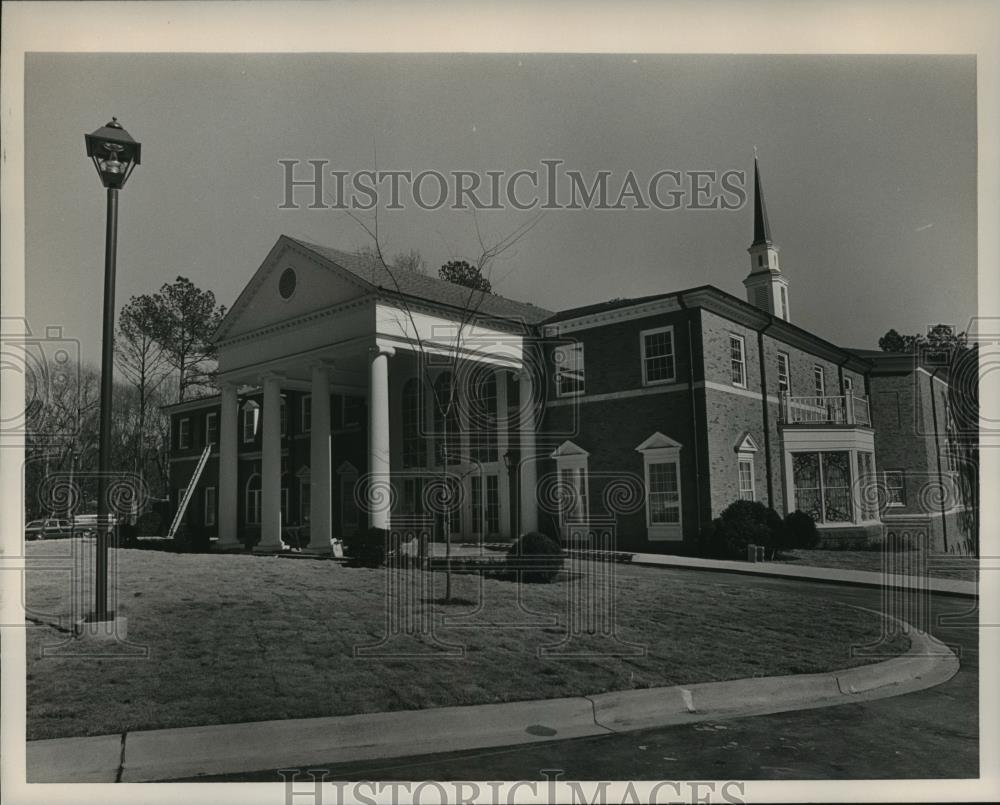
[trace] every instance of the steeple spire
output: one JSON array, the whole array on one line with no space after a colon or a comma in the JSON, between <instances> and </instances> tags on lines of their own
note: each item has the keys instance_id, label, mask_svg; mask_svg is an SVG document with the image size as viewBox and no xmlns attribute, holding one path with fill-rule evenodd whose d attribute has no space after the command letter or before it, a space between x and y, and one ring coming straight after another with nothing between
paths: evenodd
<instances>
[{"instance_id":1,"label":"steeple spire","mask_svg":"<svg viewBox=\"0 0 1000 805\"><path fill-rule=\"evenodd\" d=\"M750 255L751 269L744 281L748 302L761 309L784 320L789 320L788 290L788 281L779 268L778 249L772 242L755 146L754 151L754 239L748 250Z\"/></svg>"},{"instance_id":2,"label":"steeple spire","mask_svg":"<svg viewBox=\"0 0 1000 805\"><path fill-rule=\"evenodd\" d=\"M772 241L759 171L758 162L755 147L754 168L754 238L752 246L763 245L770 245Z\"/></svg>"}]
</instances>

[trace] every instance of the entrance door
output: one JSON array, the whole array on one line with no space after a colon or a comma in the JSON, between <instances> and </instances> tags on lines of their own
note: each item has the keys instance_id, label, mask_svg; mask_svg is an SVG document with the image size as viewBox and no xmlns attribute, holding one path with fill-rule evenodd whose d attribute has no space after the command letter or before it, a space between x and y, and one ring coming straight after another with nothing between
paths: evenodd
<instances>
[{"instance_id":1,"label":"entrance door","mask_svg":"<svg viewBox=\"0 0 1000 805\"><path fill-rule=\"evenodd\" d=\"M471 477L471 529L474 534L482 536L485 525L485 537L498 537L500 530L499 480L497 473L489 473L484 475ZM483 483L485 477L485 495Z\"/></svg>"}]
</instances>

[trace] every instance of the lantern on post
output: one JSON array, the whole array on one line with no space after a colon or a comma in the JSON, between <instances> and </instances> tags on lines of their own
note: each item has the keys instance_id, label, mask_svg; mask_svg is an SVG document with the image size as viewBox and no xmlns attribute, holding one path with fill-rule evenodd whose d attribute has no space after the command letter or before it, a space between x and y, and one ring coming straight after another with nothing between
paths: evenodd
<instances>
[{"instance_id":1,"label":"lantern on post","mask_svg":"<svg viewBox=\"0 0 1000 805\"><path fill-rule=\"evenodd\" d=\"M95 610L86 620L92 623L115 622L115 614L108 609L108 557L109 537L115 522L109 515L108 482L110 473L115 313L115 277L116 265L118 192L125 184L141 157L141 144L133 139L114 116L111 121L85 137L87 156L92 159L102 184L107 189L107 205L104 284L98 473L98 515L96 557Z\"/></svg>"}]
</instances>

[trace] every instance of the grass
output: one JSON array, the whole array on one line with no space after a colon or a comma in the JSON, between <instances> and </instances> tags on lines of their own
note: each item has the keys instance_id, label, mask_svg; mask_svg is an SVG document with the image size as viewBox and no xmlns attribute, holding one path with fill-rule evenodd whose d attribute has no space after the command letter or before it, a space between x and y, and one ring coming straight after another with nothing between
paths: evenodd
<instances>
[{"instance_id":1,"label":"grass","mask_svg":"<svg viewBox=\"0 0 1000 805\"><path fill-rule=\"evenodd\" d=\"M45 625L28 628L27 722L29 739L110 733L119 731L522 700L752 676L816 672L876 661L851 656L851 644L871 644L880 638L881 619L873 613L792 592L751 588L745 579L727 578L709 584L670 570L616 565L616 628L621 639L646 648L643 656L617 657L599 654L607 642L587 635L572 647L599 653L580 658L539 657L538 649L563 637L568 584L564 577L552 585L522 585L523 601L519 607L515 583L464 575L453 576L455 604L434 604L443 594L444 574L413 571L406 577L423 587L410 591L432 617L438 640L464 648L464 656L450 657L431 651L428 639L404 638L390 645L396 656L355 658L354 646L377 643L384 630L387 570L351 569L335 562L240 555L190 555L134 550L113 551L119 567L118 607L128 619L128 640L149 648L148 659L41 655L41 646L67 640L67 635ZM47 620L70 612L68 573L29 569L27 598L33 620ZM68 550L67 542L29 544L29 562L38 567ZM906 651L907 638L899 636L880 648L882 654ZM77 541L71 547L92 558L93 543ZM464 618L464 627L443 621ZM538 622L555 616L556 625ZM508 625L527 620L535 626Z\"/></svg>"},{"instance_id":2,"label":"grass","mask_svg":"<svg viewBox=\"0 0 1000 805\"><path fill-rule=\"evenodd\" d=\"M976 581L978 574L978 561L976 557L936 554L928 556L925 561L919 550L891 552L885 554L886 568L891 573L909 574L918 573L923 569L930 577L970 581ZM881 572L883 568L883 551L877 550L798 550L783 552L782 557L799 565Z\"/></svg>"}]
</instances>

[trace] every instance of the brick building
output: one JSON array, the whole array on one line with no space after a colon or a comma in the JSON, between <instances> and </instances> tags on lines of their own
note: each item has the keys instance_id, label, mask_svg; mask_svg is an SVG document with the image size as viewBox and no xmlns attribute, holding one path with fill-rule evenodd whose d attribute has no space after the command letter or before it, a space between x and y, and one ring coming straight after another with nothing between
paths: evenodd
<instances>
[{"instance_id":1,"label":"brick building","mask_svg":"<svg viewBox=\"0 0 1000 805\"><path fill-rule=\"evenodd\" d=\"M205 454L185 520L225 549L244 543L275 550L299 528L308 532L310 548L329 551L330 539L365 525L385 527L400 518L421 517L464 538L504 539L537 527L573 542L612 530L619 547L638 550L683 550L706 523L737 498L760 500L783 514L798 508L814 516L826 543L857 544L880 540L886 523L930 529L939 548L963 551L961 505L929 505L921 489L950 477L947 419L947 383L907 357L844 349L791 322L788 280L781 270L755 163L754 228L744 300L711 286L603 303L556 313L407 271L388 272L369 259L281 236L231 309L217 332L221 394L172 406L172 495L178 500Z\"/></svg>"}]
</instances>

